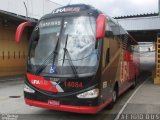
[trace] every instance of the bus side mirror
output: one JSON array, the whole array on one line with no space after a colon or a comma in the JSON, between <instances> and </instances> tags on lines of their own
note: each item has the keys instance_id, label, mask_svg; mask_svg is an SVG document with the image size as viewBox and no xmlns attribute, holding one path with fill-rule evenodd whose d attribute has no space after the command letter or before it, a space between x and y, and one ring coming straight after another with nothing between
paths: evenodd
<instances>
[{"instance_id":1,"label":"bus side mirror","mask_svg":"<svg viewBox=\"0 0 160 120\"><path fill-rule=\"evenodd\" d=\"M15 36L15 40L18 44L22 36L23 32L26 27L32 26L34 25L30 22L24 22L22 23L17 27Z\"/></svg>"},{"instance_id":2,"label":"bus side mirror","mask_svg":"<svg viewBox=\"0 0 160 120\"><path fill-rule=\"evenodd\" d=\"M106 16L104 14L100 14L97 19L96 22L96 39L101 39L105 37L105 33L106 21Z\"/></svg>"}]
</instances>

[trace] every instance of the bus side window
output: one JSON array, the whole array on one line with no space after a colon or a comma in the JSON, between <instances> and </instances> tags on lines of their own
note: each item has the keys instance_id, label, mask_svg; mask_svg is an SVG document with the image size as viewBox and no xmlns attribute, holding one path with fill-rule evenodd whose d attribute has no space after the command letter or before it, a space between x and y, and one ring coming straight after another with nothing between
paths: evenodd
<instances>
[{"instance_id":1,"label":"bus side window","mask_svg":"<svg viewBox=\"0 0 160 120\"><path fill-rule=\"evenodd\" d=\"M107 48L106 55L106 66L110 61L110 48Z\"/></svg>"},{"instance_id":2,"label":"bus side window","mask_svg":"<svg viewBox=\"0 0 160 120\"><path fill-rule=\"evenodd\" d=\"M135 52L139 52L139 48L138 45L132 45L132 51Z\"/></svg>"}]
</instances>

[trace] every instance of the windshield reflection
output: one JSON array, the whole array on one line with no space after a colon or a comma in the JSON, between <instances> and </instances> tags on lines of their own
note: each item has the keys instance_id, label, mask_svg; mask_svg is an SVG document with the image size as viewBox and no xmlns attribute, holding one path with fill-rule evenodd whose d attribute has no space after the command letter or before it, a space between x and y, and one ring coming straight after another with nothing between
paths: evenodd
<instances>
[{"instance_id":1,"label":"windshield reflection","mask_svg":"<svg viewBox=\"0 0 160 120\"><path fill-rule=\"evenodd\" d=\"M37 30L36 27L32 35L36 37L32 37L32 43L30 48L29 57L29 63L31 70L35 71L37 70L39 66L45 65L44 70L42 70L42 73L50 73L58 75L67 75L71 74L71 76L74 72L72 68L74 66L77 72L77 74L88 74L94 73L97 71L99 58L98 59L99 50L100 52L99 46L96 50L95 48L96 44L95 31L95 21L96 21L94 17L82 16L78 17L72 17L64 18L63 20L59 18L55 18L46 20L42 20L37 27L39 28ZM64 48L66 48L70 57L69 58L65 55ZM57 56L54 59L55 59L54 63L53 60L54 54L50 55L54 52L57 52ZM58 41L58 49L55 51L55 48L57 44ZM73 65L70 64L70 61L72 61ZM37 36L35 36L36 32L38 32ZM66 39L67 41L67 46L66 43ZM60 38L59 42L58 38Z\"/></svg>"}]
</instances>

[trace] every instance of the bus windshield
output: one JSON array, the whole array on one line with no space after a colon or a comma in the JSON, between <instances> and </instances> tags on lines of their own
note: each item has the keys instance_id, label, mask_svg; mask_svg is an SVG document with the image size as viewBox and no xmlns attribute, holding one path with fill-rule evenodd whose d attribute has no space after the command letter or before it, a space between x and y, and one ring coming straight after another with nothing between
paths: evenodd
<instances>
[{"instance_id":1,"label":"bus windshield","mask_svg":"<svg viewBox=\"0 0 160 120\"><path fill-rule=\"evenodd\" d=\"M42 74L48 74L52 76L61 77L71 77L75 76L75 71L79 76L83 76L92 75L96 73L98 67L100 47L95 47L96 45L96 39L95 35L96 29L96 21L94 17L86 16L80 16L78 17L68 17L61 19L63 18L54 18L42 20L39 23L35 28L31 37L31 43L29 53L28 67L29 71L35 72L35 74L38 69L42 69L37 73ZM73 70L73 66L74 68L76 70Z\"/></svg>"}]
</instances>

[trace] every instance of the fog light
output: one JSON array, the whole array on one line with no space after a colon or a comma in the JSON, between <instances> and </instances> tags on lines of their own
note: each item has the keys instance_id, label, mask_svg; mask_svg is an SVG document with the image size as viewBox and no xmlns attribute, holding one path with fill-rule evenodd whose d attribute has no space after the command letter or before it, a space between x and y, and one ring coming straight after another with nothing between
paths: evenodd
<instances>
[{"instance_id":1,"label":"fog light","mask_svg":"<svg viewBox=\"0 0 160 120\"><path fill-rule=\"evenodd\" d=\"M99 94L99 89L94 89L89 91L88 91L77 95L78 98L97 98Z\"/></svg>"},{"instance_id":2,"label":"fog light","mask_svg":"<svg viewBox=\"0 0 160 120\"><path fill-rule=\"evenodd\" d=\"M34 90L27 85L25 83L24 90L26 92L31 93L35 93L35 90Z\"/></svg>"}]
</instances>

